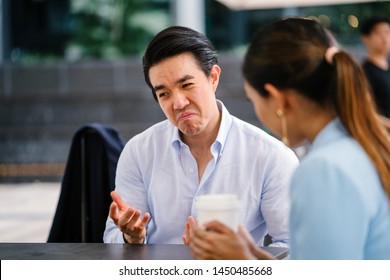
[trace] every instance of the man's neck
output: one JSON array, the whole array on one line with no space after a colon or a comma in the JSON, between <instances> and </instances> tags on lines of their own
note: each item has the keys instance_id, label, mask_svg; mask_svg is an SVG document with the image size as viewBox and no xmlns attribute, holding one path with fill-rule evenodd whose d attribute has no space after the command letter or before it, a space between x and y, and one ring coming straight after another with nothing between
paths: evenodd
<instances>
[{"instance_id":1,"label":"man's neck","mask_svg":"<svg viewBox=\"0 0 390 280\"><path fill-rule=\"evenodd\" d=\"M388 57L386 55L380 54L369 53L367 56L367 60L374 64L378 67L384 70L387 70L389 67Z\"/></svg>"},{"instance_id":2,"label":"man's neck","mask_svg":"<svg viewBox=\"0 0 390 280\"><path fill-rule=\"evenodd\" d=\"M189 146L191 150L198 150L200 151L205 150L209 150L211 146L215 141L218 134L219 129L219 125L212 130L208 133L204 133L201 135L193 136L185 139L185 140L182 138L185 143Z\"/></svg>"},{"instance_id":3,"label":"man's neck","mask_svg":"<svg viewBox=\"0 0 390 280\"><path fill-rule=\"evenodd\" d=\"M181 132L181 139L189 146L191 150L201 150L210 149L211 145L214 143L217 137L221 123L222 117L222 112L221 112L217 109L213 118L210 122L208 126L201 134L197 135L193 135L189 137L184 135Z\"/></svg>"}]
</instances>

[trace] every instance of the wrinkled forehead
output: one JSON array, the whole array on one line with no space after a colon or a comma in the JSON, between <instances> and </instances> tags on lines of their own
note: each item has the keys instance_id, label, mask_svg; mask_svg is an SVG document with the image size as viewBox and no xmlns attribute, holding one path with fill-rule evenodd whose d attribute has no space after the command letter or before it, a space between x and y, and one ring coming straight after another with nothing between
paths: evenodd
<instances>
[{"instance_id":1,"label":"wrinkled forehead","mask_svg":"<svg viewBox=\"0 0 390 280\"><path fill-rule=\"evenodd\" d=\"M198 77L204 74L202 70L192 55L186 54L182 54L168 58L167 58L152 66L149 70L149 74L151 83L154 89L159 88L164 84L173 82L173 80L176 84L178 80L183 80L185 76L188 80L188 77Z\"/></svg>"}]
</instances>

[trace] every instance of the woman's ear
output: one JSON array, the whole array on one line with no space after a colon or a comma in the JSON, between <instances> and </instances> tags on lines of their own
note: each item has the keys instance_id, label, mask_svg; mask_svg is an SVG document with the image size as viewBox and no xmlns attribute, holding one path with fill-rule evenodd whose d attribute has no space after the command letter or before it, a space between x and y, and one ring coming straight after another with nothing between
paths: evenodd
<instances>
[{"instance_id":1,"label":"woman's ear","mask_svg":"<svg viewBox=\"0 0 390 280\"><path fill-rule=\"evenodd\" d=\"M284 112L288 107L288 103L289 103L288 99L288 95L283 91L279 89L272 84L268 83L267 82L264 86L264 90L268 92L270 98L275 102L276 108Z\"/></svg>"}]
</instances>

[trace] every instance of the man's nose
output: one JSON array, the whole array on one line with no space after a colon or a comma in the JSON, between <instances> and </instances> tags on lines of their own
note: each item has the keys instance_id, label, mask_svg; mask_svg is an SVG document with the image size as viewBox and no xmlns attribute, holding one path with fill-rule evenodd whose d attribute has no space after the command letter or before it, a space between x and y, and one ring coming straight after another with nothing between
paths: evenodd
<instances>
[{"instance_id":1,"label":"man's nose","mask_svg":"<svg viewBox=\"0 0 390 280\"><path fill-rule=\"evenodd\" d=\"M176 92L174 95L174 99L173 104L175 110L179 110L185 108L189 103L189 101L184 93L180 92Z\"/></svg>"}]
</instances>

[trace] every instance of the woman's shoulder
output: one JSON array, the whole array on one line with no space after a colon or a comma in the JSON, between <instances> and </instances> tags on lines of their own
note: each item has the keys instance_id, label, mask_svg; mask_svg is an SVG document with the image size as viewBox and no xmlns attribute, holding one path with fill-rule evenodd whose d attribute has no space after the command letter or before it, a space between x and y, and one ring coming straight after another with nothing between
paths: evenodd
<instances>
[{"instance_id":1,"label":"woman's shoulder","mask_svg":"<svg viewBox=\"0 0 390 280\"><path fill-rule=\"evenodd\" d=\"M326 191L330 190L329 185L338 186L346 191L355 191L359 192L364 196L368 190L367 186L371 186L377 189L381 189L381 181L374 165L368 156L358 143L348 136L337 141L333 142L311 151L302 159L295 176L295 182L299 181L301 185L313 185L322 188Z\"/></svg>"}]
</instances>

